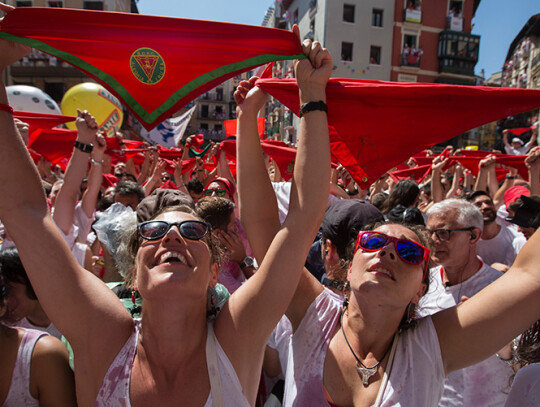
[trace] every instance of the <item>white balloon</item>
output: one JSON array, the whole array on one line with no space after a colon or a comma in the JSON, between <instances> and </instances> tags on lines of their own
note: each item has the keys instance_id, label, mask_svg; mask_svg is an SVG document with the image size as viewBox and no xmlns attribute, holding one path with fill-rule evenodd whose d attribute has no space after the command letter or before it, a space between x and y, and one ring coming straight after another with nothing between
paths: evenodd
<instances>
[{"instance_id":1,"label":"white balloon","mask_svg":"<svg viewBox=\"0 0 540 407\"><path fill-rule=\"evenodd\" d=\"M13 85L6 88L8 100L11 107L16 111L23 111L37 113L57 114L61 115L62 113L57 103L48 95L40 89L35 87L24 85Z\"/></svg>"}]
</instances>

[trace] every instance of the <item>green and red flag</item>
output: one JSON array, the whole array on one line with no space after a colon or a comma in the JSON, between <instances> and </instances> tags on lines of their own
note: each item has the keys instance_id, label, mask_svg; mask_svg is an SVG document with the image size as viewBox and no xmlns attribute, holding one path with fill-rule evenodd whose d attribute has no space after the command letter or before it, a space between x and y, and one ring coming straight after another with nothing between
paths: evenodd
<instances>
[{"instance_id":1,"label":"green and red flag","mask_svg":"<svg viewBox=\"0 0 540 407\"><path fill-rule=\"evenodd\" d=\"M55 56L73 65L103 85L123 102L146 128L150 130L201 94L229 79L256 66L272 61L299 58L304 58L299 40L292 32L284 30L227 23L152 16L124 13L54 8L25 7L9 12L0 23L0 37L28 45Z\"/></svg>"}]
</instances>

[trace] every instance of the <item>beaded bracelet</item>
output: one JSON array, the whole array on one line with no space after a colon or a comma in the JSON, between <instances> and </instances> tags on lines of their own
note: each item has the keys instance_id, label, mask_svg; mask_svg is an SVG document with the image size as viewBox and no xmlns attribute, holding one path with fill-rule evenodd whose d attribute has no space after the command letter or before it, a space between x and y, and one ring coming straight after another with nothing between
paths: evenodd
<instances>
[{"instance_id":1,"label":"beaded bracelet","mask_svg":"<svg viewBox=\"0 0 540 407\"><path fill-rule=\"evenodd\" d=\"M12 107L6 104L0 104L0 111L5 111L11 114L13 114L14 111Z\"/></svg>"}]
</instances>

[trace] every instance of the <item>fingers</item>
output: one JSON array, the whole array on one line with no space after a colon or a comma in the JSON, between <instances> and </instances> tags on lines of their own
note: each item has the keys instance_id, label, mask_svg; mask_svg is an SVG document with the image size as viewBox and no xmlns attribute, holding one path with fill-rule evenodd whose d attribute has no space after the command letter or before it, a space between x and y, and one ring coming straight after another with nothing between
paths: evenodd
<instances>
[{"instance_id":1,"label":"fingers","mask_svg":"<svg viewBox=\"0 0 540 407\"><path fill-rule=\"evenodd\" d=\"M297 37L299 42L301 41L300 35L300 31L298 25L294 24L292 29L293 35L294 33Z\"/></svg>"}]
</instances>

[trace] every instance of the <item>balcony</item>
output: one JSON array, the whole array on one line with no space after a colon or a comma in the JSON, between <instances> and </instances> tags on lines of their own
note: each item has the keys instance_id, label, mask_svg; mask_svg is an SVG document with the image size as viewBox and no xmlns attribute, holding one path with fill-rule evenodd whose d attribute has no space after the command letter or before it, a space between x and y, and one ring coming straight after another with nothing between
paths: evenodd
<instances>
[{"instance_id":1,"label":"balcony","mask_svg":"<svg viewBox=\"0 0 540 407\"><path fill-rule=\"evenodd\" d=\"M87 76L82 72L65 62L51 58L26 58L10 66L10 73L12 77L39 77L44 78L48 77L75 78L86 78Z\"/></svg>"},{"instance_id":2,"label":"balcony","mask_svg":"<svg viewBox=\"0 0 540 407\"><path fill-rule=\"evenodd\" d=\"M415 23L420 24L422 21L422 11L418 9L411 9L407 8L405 9L404 10L404 17L403 21L406 22Z\"/></svg>"},{"instance_id":3,"label":"balcony","mask_svg":"<svg viewBox=\"0 0 540 407\"><path fill-rule=\"evenodd\" d=\"M221 121L226 120L226 114L223 112L205 112L203 111L198 113L197 118L200 120Z\"/></svg>"},{"instance_id":4,"label":"balcony","mask_svg":"<svg viewBox=\"0 0 540 407\"><path fill-rule=\"evenodd\" d=\"M403 67L412 67L419 68L420 66L421 58L421 54L413 55L415 54L402 54L401 57L401 64L399 64Z\"/></svg>"},{"instance_id":5,"label":"balcony","mask_svg":"<svg viewBox=\"0 0 540 407\"><path fill-rule=\"evenodd\" d=\"M439 62L439 72L452 73L462 75L474 76L474 68L478 60L478 55L480 36L453 31L442 31L439 36L438 56Z\"/></svg>"}]
</instances>

